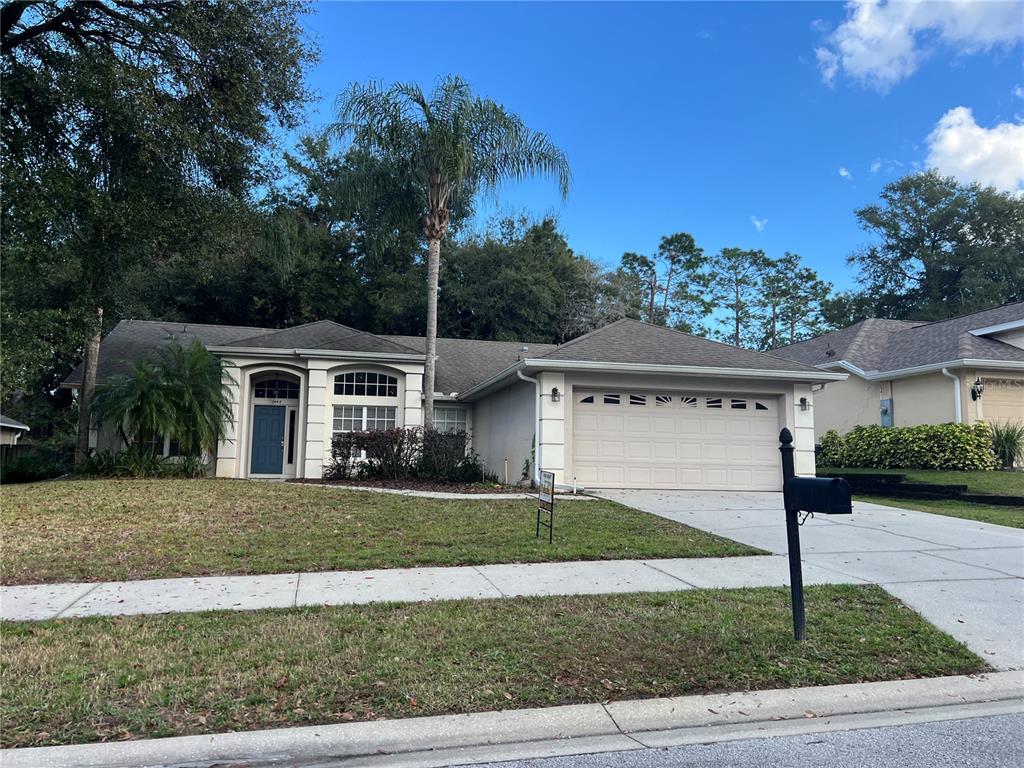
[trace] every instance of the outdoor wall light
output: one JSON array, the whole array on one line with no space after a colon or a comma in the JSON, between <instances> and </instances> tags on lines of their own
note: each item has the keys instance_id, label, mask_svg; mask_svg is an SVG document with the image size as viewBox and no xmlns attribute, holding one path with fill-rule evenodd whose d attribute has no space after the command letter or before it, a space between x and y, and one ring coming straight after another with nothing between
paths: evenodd
<instances>
[{"instance_id":1,"label":"outdoor wall light","mask_svg":"<svg viewBox=\"0 0 1024 768\"><path fill-rule=\"evenodd\" d=\"M971 398L975 401L981 398L984 390L984 385L982 381L979 376L973 384L971 388Z\"/></svg>"},{"instance_id":2,"label":"outdoor wall light","mask_svg":"<svg viewBox=\"0 0 1024 768\"><path fill-rule=\"evenodd\" d=\"M801 397L799 400L800 411L808 411L810 408L810 403L807 397Z\"/></svg>"},{"instance_id":3,"label":"outdoor wall light","mask_svg":"<svg viewBox=\"0 0 1024 768\"><path fill-rule=\"evenodd\" d=\"M561 392L557 387L553 387L551 391L551 402L560 402L561 398Z\"/></svg>"}]
</instances>

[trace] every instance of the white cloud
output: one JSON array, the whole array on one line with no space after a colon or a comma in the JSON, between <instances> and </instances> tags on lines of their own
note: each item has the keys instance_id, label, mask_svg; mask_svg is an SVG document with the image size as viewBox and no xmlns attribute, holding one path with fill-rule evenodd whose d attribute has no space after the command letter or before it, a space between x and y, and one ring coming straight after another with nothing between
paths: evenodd
<instances>
[{"instance_id":1,"label":"white cloud","mask_svg":"<svg viewBox=\"0 0 1024 768\"><path fill-rule=\"evenodd\" d=\"M869 170L871 174L877 174L881 168L882 164L880 159L876 159L870 164Z\"/></svg>"},{"instance_id":2,"label":"white cloud","mask_svg":"<svg viewBox=\"0 0 1024 768\"><path fill-rule=\"evenodd\" d=\"M849 77L883 91L914 73L936 44L942 44L959 53L967 54L990 50L998 46L1010 46L1024 38L1024 5L1017 2L989 2L973 0L950 0L944 3L925 0L906 0L883 2L879 0L854 0L847 4L847 19L827 37L825 46L815 49L823 81L831 85L841 69Z\"/></svg>"},{"instance_id":3,"label":"white cloud","mask_svg":"<svg viewBox=\"0 0 1024 768\"><path fill-rule=\"evenodd\" d=\"M760 219L755 216L750 216L750 220L753 225L758 232L763 232L765 227L768 222L768 218Z\"/></svg>"},{"instance_id":4,"label":"white cloud","mask_svg":"<svg viewBox=\"0 0 1024 768\"><path fill-rule=\"evenodd\" d=\"M839 176L847 180L852 180L853 177L850 171L845 167L839 167L838 172Z\"/></svg>"},{"instance_id":5,"label":"white cloud","mask_svg":"<svg viewBox=\"0 0 1024 768\"><path fill-rule=\"evenodd\" d=\"M1019 98L1024 99L1024 87L1018 84L1013 88L1012 93L1015 97Z\"/></svg>"},{"instance_id":6,"label":"white cloud","mask_svg":"<svg viewBox=\"0 0 1024 768\"><path fill-rule=\"evenodd\" d=\"M978 182L983 185L990 185L1004 191L1024 190L1024 124L1000 123L989 129L978 125L970 108L961 106L950 110L941 118L927 140L929 148L928 165L963 182Z\"/></svg>"}]
</instances>

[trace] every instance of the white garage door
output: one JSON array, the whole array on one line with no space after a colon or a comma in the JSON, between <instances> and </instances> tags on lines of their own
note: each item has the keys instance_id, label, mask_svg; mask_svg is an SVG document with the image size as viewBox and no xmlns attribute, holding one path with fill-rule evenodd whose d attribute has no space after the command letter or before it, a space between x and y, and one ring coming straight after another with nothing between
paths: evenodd
<instances>
[{"instance_id":1,"label":"white garage door","mask_svg":"<svg viewBox=\"0 0 1024 768\"><path fill-rule=\"evenodd\" d=\"M1016 379L1005 379L985 378L984 383L985 388L981 400L985 420L991 423L1016 422L1024 422L1024 380Z\"/></svg>"},{"instance_id":2,"label":"white garage door","mask_svg":"<svg viewBox=\"0 0 1024 768\"><path fill-rule=\"evenodd\" d=\"M779 449L779 402L777 397L757 397L710 392L651 392L609 389L574 391L572 472L580 484L590 487L762 490L781 490L781 466Z\"/></svg>"}]
</instances>

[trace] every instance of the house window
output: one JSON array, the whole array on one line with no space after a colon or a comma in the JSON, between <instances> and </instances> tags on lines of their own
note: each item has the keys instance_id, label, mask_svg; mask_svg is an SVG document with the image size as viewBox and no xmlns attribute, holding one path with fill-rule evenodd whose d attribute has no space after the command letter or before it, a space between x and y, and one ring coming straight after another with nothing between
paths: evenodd
<instances>
[{"instance_id":1,"label":"house window","mask_svg":"<svg viewBox=\"0 0 1024 768\"><path fill-rule=\"evenodd\" d=\"M765 410L765 411L769 410L768 406L763 403L755 401L755 409L758 410Z\"/></svg>"},{"instance_id":2,"label":"house window","mask_svg":"<svg viewBox=\"0 0 1024 768\"><path fill-rule=\"evenodd\" d=\"M657 395L655 401L656 406L670 406L673 400L672 396L664 395Z\"/></svg>"},{"instance_id":3,"label":"house window","mask_svg":"<svg viewBox=\"0 0 1024 768\"><path fill-rule=\"evenodd\" d=\"M645 395L629 394L629 404L642 406L646 405L647 399Z\"/></svg>"},{"instance_id":4,"label":"house window","mask_svg":"<svg viewBox=\"0 0 1024 768\"><path fill-rule=\"evenodd\" d=\"M298 383L292 381L281 379L266 379L255 383L254 388L254 395L256 398L275 399L298 399L299 395L299 387Z\"/></svg>"},{"instance_id":5,"label":"house window","mask_svg":"<svg viewBox=\"0 0 1024 768\"><path fill-rule=\"evenodd\" d=\"M588 395L583 397L578 401L582 404L594 404L594 395Z\"/></svg>"},{"instance_id":6,"label":"house window","mask_svg":"<svg viewBox=\"0 0 1024 768\"><path fill-rule=\"evenodd\" d=\"M610 405L620 405L620 394L605 394L603 397L603 403Z\"/></svg>"},{"instance_id":7,"label":"house window","mask_svg":"<svg viewBox=\"0 0 1024 768\"><path fill-rule=\"evenodd\" d=\"M747 401L743 399L731 399L730 404L731 409L747 409Z\"/></svg>"},{"instance_id":8,"label":"house window","mask_svg":"<svg viewBox=\"0 0 1024 768\"><path fill-rule=\"evenodd\" d=\"M390 406L369 406L335 405L333 419L333 433L344 432L394 429L396 425L396 407Z\"/></svg>"},{"instance_id":9,"label":"house window","mask_svg":"<svg viewBox=\"0 0 1024 768\"><path fill-rule=\"evenodd\" d=\"M722 407L722 398L706 398L706 408L721 409Z\"/></svg>"},{"instance_id":10,"label":"house window","mask_svg":"<svg viewBox=\"0 0 1024 768\"><path fill-rule=\"evenodd\" d=\"M397 378L383 373L360 371L354 371L335 376L334 393L338 395L398 398L398 383Z\"/></svg>"},{"instance_id":11,"label":"house window","mask_svg":"<svg viewBox=\"0 0 1024 768\"><path fill-rule=\"evenodd\" d=\"M680 399L681 404L685 407L697 407L698 403L697 397L693 396L681 396Z\"/></svg>"},{"instance_id":12,"label":"house window","mask_svg":"<svg viewBox=\"0 0 1024 768\"><path fill-rule=\"evenodd\" d=\"M467 419L466 410L462 408L448 407L435 407L434 412L434 427L437 431L446 432L466 431L467 425Z\"/></svg>"}]
</instances>

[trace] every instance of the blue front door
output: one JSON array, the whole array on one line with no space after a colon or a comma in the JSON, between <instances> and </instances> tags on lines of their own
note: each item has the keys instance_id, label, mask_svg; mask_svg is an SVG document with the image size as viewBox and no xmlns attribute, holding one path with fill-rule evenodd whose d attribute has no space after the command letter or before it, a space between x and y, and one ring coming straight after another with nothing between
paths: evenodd
<instances>
[{"instance_id":1,"label":"blue front door","mask_svg":"<svg viewBox=\"0 0 1024 768\"><path fill-rule=\"evenodd\" d=\"M282 474L283 465L284 443L285 406L256 405L254 408L250 474L271 475Z\"/></svg>"}]
</instances>

